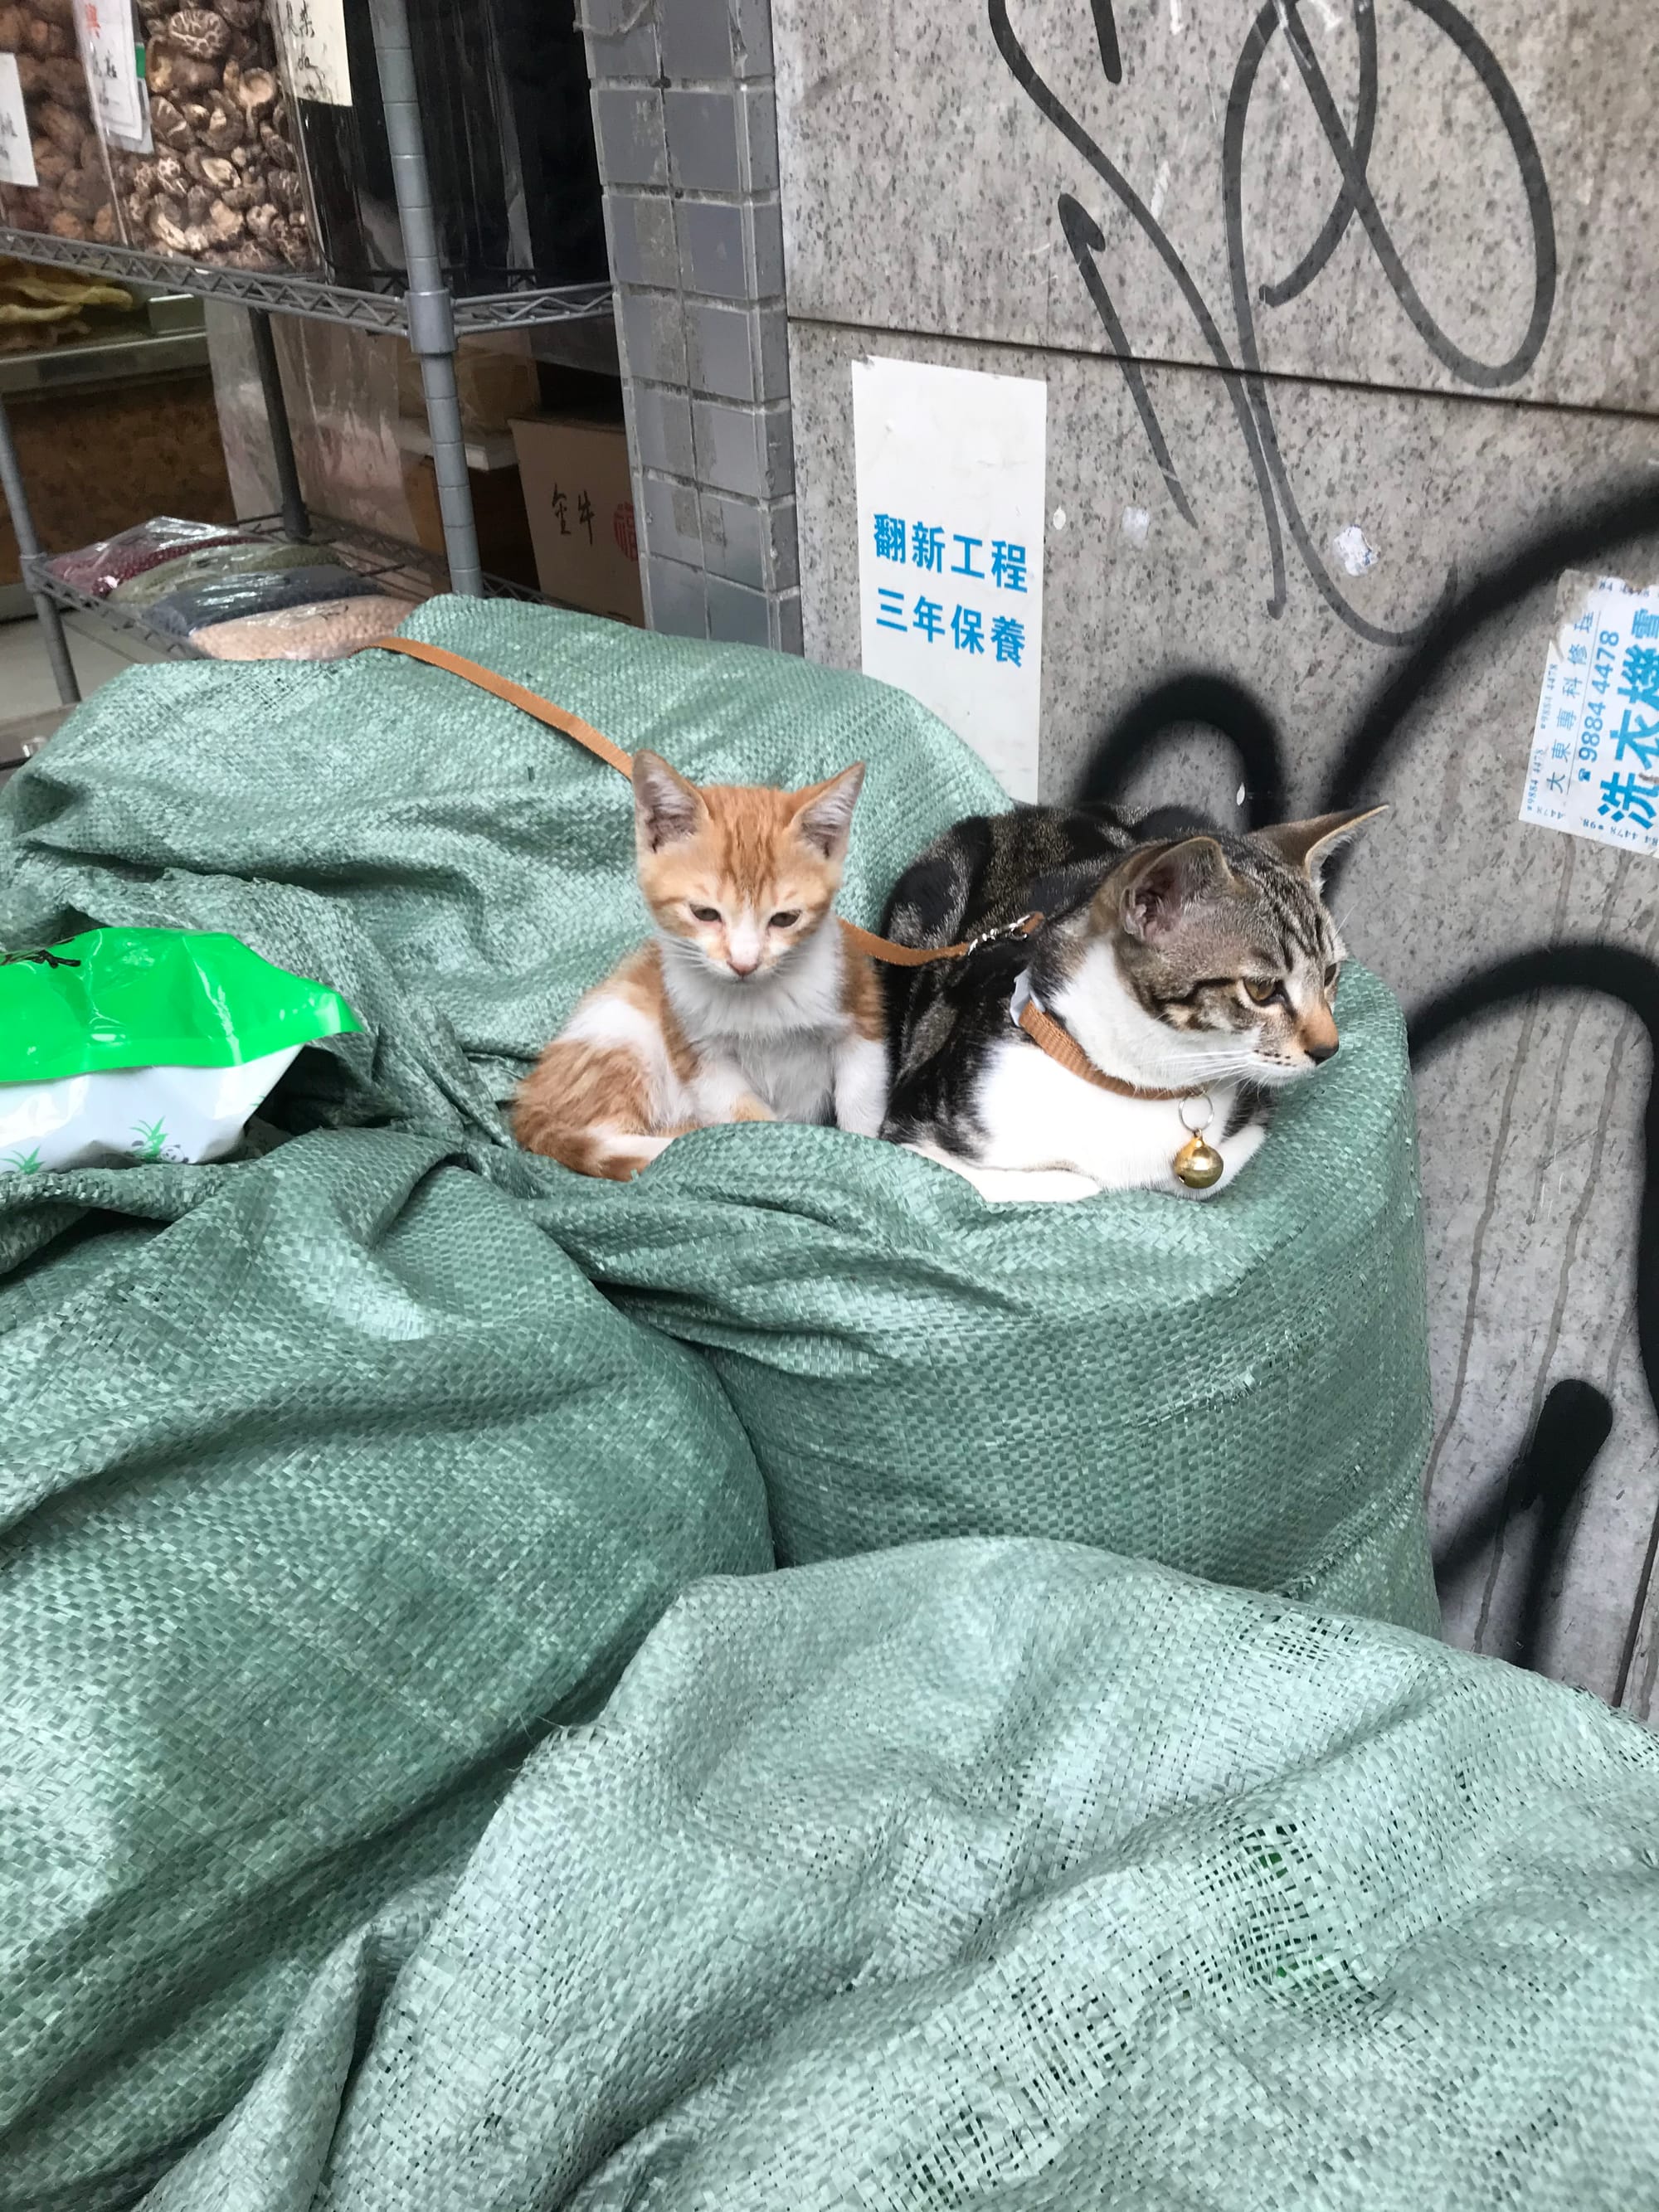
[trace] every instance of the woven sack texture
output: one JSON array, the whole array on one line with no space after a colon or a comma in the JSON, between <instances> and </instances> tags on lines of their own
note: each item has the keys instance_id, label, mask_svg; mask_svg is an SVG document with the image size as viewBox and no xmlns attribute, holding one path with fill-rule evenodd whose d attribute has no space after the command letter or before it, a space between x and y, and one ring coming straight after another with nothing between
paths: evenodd
<instances>
[{"instance_id":1,"label":"woven sack texture","mask_svg":"<svg viewBox=\"0 0 1659 2212\"><path fill-rule=\"evenodd\" d=\"M1357 972L1344 980L1344 1050L1314 1083L1286 1097L1269 1146L1237 1185L1204 1206L1153 1194L1114 1194L1073 1207L994 1208L935 1164L842 1133L768 1126L696 1133L628 1188L589 1182L512 1152L496 1106L576 998L645 927L632 876L630 801L623 780L526 716L442 672L374 653L331 668L149 669L103 690L23 778L10 805L13 933L43 939L71 915L233 929L271 960L334 983L367 1024L328 1061L309 1054L285 1086L289 1115L397 1121L471 1143L488 1175L538 1200L538 1218L619 1304L709 1352L757 1452L785 1564L940 1534L1030 1534L1089 1540L1222 1579L1430 1627L1436 1618L1419 1486L1430 1433L1423 1261L1409 1076L1398 1012L1379 984ZM842 910L872 924L900 868L949 821L1003 802L978 761L906 694L781 656L664 639L548 611L440 599L404 625L567 705L630 750L649 744L701 780L805 781L866 757Z\"/></svg>"},{"instance_id":2,"label":"woven sack texture","mask_svg":"<svg viewBox=\"0 0 1659 2212\"><path fill-rule=\"evenodd\" d=\"M587 1285L521 1205L425 1136L319 1129L233 1167L152 1166L0 1179L0 2199L5 2212L90 2212L127 2203L228 2107L270 2049L308 1977L342 1936L407 1884L463 1858L526 1752L550 1724L592 1714L670 1598L700 1573L769 1566L763 1494L753 1458L718 1385L697 1356L626 1319Z\"/></svg>"},{"instance_id":3,"label":"woven sack texture","mask_svg":"<svg viewBox=\"0 0 1659 2212\"><path fill-rule=\"evenodd\" d=\"M1589 1697L1395 1630L1222 1590L1077 1547L957 1541L694 1589L665 1616L596 1725L539 1747L454 1886L415 1887L341 1945L296 2007L289 2033L244 2104L152 2194L146 2212L1627 2212L1659 2202L1659 1742Z\"/></svg>"}]
</instances>

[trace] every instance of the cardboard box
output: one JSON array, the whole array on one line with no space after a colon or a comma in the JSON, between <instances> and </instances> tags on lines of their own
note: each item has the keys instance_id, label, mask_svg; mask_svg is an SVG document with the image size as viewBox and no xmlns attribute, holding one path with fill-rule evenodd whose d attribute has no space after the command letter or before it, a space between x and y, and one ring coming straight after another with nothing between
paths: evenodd
<instances>
[{"instance_id":1,"label":"cardboard box","mask_svg":"<svg viewBox=\"0 0 1659 2212\"><path fill-rule=\"evenodd\" d=\"M565 605L642 627L644 617L634 507L625 430L621 423L575 416L536 417L513 421L525 504L535 550L539 587L546 597Z\"/></svg>"},{"instance_id":2,"label":"cardboard box","mask_svg":"<svg viewBox=\"0 0 1659 2212\"><path fill-rule=\"evenodd\" d=\"M465 334L460 337L456 357L457 385L464 428L467 433L504 431L512 416L532 413L541 405L540 382L526 333ZM399 412L425 422L425 404L419 362L404 341L397 340Z\"/></svg>"}]
</instances>

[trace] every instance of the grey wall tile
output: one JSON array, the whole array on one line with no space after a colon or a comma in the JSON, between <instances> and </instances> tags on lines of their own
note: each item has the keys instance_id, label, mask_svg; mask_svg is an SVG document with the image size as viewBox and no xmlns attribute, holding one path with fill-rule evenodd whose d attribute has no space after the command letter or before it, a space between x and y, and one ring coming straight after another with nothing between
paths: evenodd
<instances>
[{"instance_id":1,"label":"grey wall tile","mask_svg":"<svg viewBox=\"0 0 1659 2212\"><path fill-rule=\"evenodd\" d=\"M770 642L775 649L800 656L804 651L801 599L799 592L779 593L773 599L770 610L772 626Z\"/></svg>"},{"instance_id":2,"label":"grey wall tile","mask_svg":"<svg viewBox=\"0 0 1659 2212\"><path fill-rule=\"evenodd\" d=\"M653 197L607 191L605 200L611 276L617 284L673 288L679 282L679 258L675 230L673 203L667 196Z\"/></svg>"},{"instance_id":3,"label":"grey wall tile","mask_svg":"<svg viewBox=\"0 0 1659 2212\"><path fill-rule=\"evenodd\" d=\"M772 644L772 623L767 594L710 574L707 580L708 635L714 640L763 647Z\"/></svg>"},{"instance_id":4,"label":"grey wall tile","mask_svg":"<svg viewBox=\"0 0 1659 2212\"><path fill-rule=\"evenodd\" d=\"M654 85L618 88L602 87L594 91L592 102L599 155L605 179L613 185L666 185L670 180L661 93Z\"/></svg>"},{"instance_id":5,"label":"grey wall tile","mask_svg":"<svg viewBox=\"0 0 1659 2212\"><path fill-rule=\"evenodd\" d=\"M680 264L687 288L698 293L735 301L749 298L752 292L747 245L746 210L736 203L683 199L677 203L680 236Z\"/></svg>"},{"instance_id":6,"label":"grey wall tile","mask_svg":"<svg viewBox=\"0 0 1659 2212\"><path fill-rule=\"evenodd\" d=\"M690 397L682 390L642 384L636 385L633 396L635 454L640 468L690 478L695 476L696 467Z\"/></svg>"},{"instance_id":7,"label":"grey wall tile","mask_svg":"<svg viewBox=\"0 0 1659 2212\"><path fill-rule=\"evenodd\" d=\"M626 376L684 386L687 380L688 362L681 295L676 291L645 291L621 288L618 295L618 332L622 362Z\"/></svg>"},{"instance_id":8,"label":"grey wall tile","mask_svg":"<svg viewBox=\"0 0 1659 2212\"><path fill-rule=\"evenodd\" d=\"M647 544L652 551L696 568L704 561L699 493L696 484L651 474L647 469L641 470Z\"/></svg>"},{"instance_id":9,"label":"grey wall tile","mask_svg":"<svg viewBox=\"0 0 1659 2212\"><path fill-rule=\"evenodd\" d=\"M663 69L668 79L701 81L727 77L733 73L734 22L726 0L658 0L659 29Z\"/></svg>"},{"instance_id":10,"label":"grey wall tile","mask_svg":"<svg viewBox=\"0 0 1659 2212\"><path fill-rule=\"evenodd\" d=\"M648 552L641 568L649 627L665 634L699 638L708 635L708 611L703 570Z\"/></svg>"},{"instance_id":11,"label":"grey wall tile","mask_svg":"<svg viewBox=\"0 0 1659 2212\"><path fill-rule=\"evenodd\" d=\"M587 0L580 13L587 47L590 81L597 84L623 78L653 82L661 75L654 0Z\"/></svg>"},{"instance_id":12,"label":"grey wall tile","mask_svg":"<svg viewBox=\"0 0 1659 2212\"><path fill-rule=\"evenodd\" d=\"M699 477L711 487L757 500L788 494L791 461L788 411L785 406L748 407L693 399L694 437Z\"/></svg>"},{"instance_id":13,"label":"grey wall tile","mask_svg":"<svg viewBox=\"0 0 1659 2212\"><path fill-rule=\"evenodd\" d=\"M730 40L732 75L748 80L771 76L774 70L773 17L772 0L727 0L731 23Z\"/></svg>"},{"instance_id":14,"label":"grey wall tile","mask_svg":"<svg viewBox=\"0 0 1659 2212\"><path fill-rule=\"evenodd\" d=\"M771 592L794 588L798 583L795 507L793 500L748 502L706 489L701 495L703 557L708 569L734 581Z\"/></svg>"},{"instance_id":15,"label":"grey wall tile","mask_svg":"<svg viewBox=\"0 0 1659 2212\"><path fill-rule=\"evenodd\" d=\"M770 82L744 86L738 94L740 167L743 190L760 193L775 193L780 188L775 95Z\"/></svg>"},{"instance_id":16,"label":"grey wall tile","mask_svg":"<svg viewBox=\"0 0 1659 2212\"><path fill-rule=\"evenodd\" d=\"M664 97L668 128L673 141L673 183L681 189L695 192L737 193L744 184L744 161L740 157L738 92L722 88L715 91L670 89Z\"/></svg>"}]
</instances>

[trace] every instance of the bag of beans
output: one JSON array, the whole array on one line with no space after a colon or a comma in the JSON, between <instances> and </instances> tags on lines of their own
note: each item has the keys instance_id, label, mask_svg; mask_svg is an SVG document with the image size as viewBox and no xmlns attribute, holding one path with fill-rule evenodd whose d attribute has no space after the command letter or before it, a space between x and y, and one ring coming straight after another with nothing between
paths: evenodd
<instances>
[{"instance_id":1,"label":"bag of beans","mask_svg":"<svg viewBox=\"0 0 1659 2212\"><path fill-rule=\"evenodd\" d=\"M218 580L273 578L292 569L344 570L337 555L325 548L296 541L258 539L198 548L176 556L117 586L110 596L112 603L133 612L147 611L175 594Z\"/></svg>"},{"instance_id":2,"label":"bag of beans","mask_svg":"<svg viewBox=\"0 0 1659 2212\"><path fill-rule=\"evenodd\" d=\"M331 988L273 966L228 933L115 928L93 930L46 950L0 954L0 1173L27 1173L131 1161L204 1162L224 1157L240 1141L246 1122L305 1045L360 1030L347 1002Z\"/></svg>"},{"instance_id":3,"label":"bag of beans","mask_svg":"<svg viewBox=\"0 0 1659 2212\"><path fill-rule=\"evenodd\" d=\"M393 630L415 610L408 599L375 595L302 605L220 623L191 632L191 642L209 657L235 660L269 659L330 660L345 658Z\"/></svg>"},{"instance_id":4,"label":"bag of beans","mask_svg":"<svg viewBox=\"0 0 1659 2212\"><path fill-rule=\"evenodd\" d=\"M161 516L49 561L49 572L69 586L98 598L106 597L122 584L182 555L213 547L256 544L234 527Z\"/></svg>"},{"instance_id":5,"label":"bag of beans","mask_svg":"<svg viewBox=\"0 0 1659 2212\"><path fill-rule=\"evenodd\" d=\"M181 638L198 629L245 617L290 611L322 603L379 596L379 586L373 581L341 565L295 565L274 573L248 573L223 575L173 591L148 608L145 614L150 626Z\"/></svg>"}]
</instances>

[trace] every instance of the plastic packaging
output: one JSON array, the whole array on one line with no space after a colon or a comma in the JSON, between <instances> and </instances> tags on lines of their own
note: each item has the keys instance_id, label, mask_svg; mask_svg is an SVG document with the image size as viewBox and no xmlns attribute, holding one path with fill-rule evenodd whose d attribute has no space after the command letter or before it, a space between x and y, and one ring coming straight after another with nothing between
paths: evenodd
<instances>
[{"instance_id":1,"label":"plastic packaging","mask_svg":"<svg viewBox=\"0 0 1659 2212\"><path fill-rule=\"evenodd\" d=\"M409 21L446 278L460 292L502 290L528 281L548 284L605 280L607 270L586 57L572 0L410 0ZM289 59L325 269L337 283L371 285L404 274L404 264L368 0L343 0L344 47L319 40L302 55L296 40Z\"/></svg>"},{"instance_id":2,"label":"plastic packaging","mask_svg":"<svg viewBox=\"0 0 1659 2212\"><path fill-rule=\"evenodd\" d=\"M192 632L190 641L210 658L244 660L280 659L327 660L345 658L396 629L413 611L411 602L387 595L336 600L228 621Z\"/></svg>"},{"instance_id":3,"label":"plastic packaging","mask_svg":"<svg viewBox=\"0 0 1659 2212\"><path fill-rule=\"evenodd\" d=\"M222 1157L238 1143L246 1121L304 1045L360 1029L349 1007L333 990L273 966L228 933L100 928L43 951L0 955L0 1172L33 1172L127 1160L204 1161Z\"/></svg>"},{"instance_id":4,"label":"plastic packaging","mask_svg":"<svg viewBox=\"0 0 1659 2212\"><path fill-rule=\"evenodd\" d=\"M110 595L112 601L131 612L145 610L177 592L227 577L277 574L295 568L339 568L338 557L324 547L287 540L243 540L190 551L160 563L116 587Z\"/></svg>"},{"instance_id":5,"label":"plastic packaging","mask_svg":"<svg viewBox=\"0 0 1659 2212\"><path fill-rule=\"evenodd\" d=\"M100 118L116 191L116 214L123 241L137 249L174 254L200 264L264 271L313 270L318 266L309 192L278 55L271 0L215 0L215 4L179 6L178 0L137 0L143 30L139 130L131 133L106 112Z\"/></svg>"},{"instance_id":6,"label":"plastic packaging","mask_svg":"<svg viewBox=\"0 0 1659 2212\"><path fill-rule=\"evenodd\" d=\"M344 566L319 564L290 567L278 571L222 575L171 592L149 607L146 617L152 627L182 638L207 625L327 602L380 595L376 584Z\"/></svg>"},{"instance_id":7,"label":"plastic packaging","mask_svg":"<svg viewBox=\"0 0 1659 2212\"><path fill-rule=\"evenodd\" d=\"M0 141L0 212L14 228L72 240L117 242L118 230L110 176L77 47L74 0L9 0L0 7L0 112L8 115L13 128Z\"/></svg>"},{"instance_id":8,"label":"plastic packaging","mask_svg":"<svg viewBox=\"0 0 1659 2212\"><path fill-rule=\"evenodd\" d=\"M254 542L237 530L162 515L53 559L48 564L50 573L73 587L101 599L123 584L185 552Z\"/></svg>"}]
</instances>

